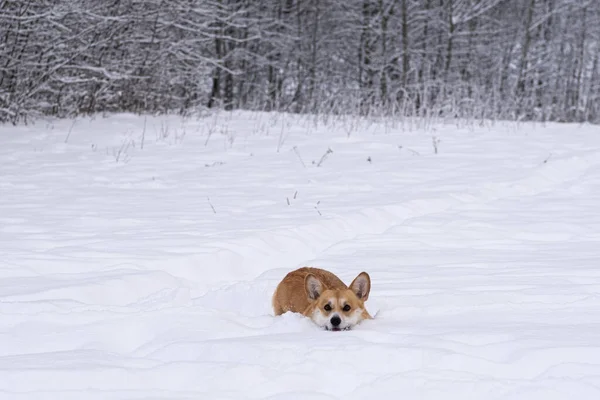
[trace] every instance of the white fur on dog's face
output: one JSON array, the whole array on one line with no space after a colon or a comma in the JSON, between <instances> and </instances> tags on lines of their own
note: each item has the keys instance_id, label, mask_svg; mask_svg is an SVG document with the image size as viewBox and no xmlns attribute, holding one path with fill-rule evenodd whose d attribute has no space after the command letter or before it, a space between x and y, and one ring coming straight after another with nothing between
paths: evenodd
<instances>
[{"instance_id":1,"label":"white fur on dog's face","mask_svg":"<svg viewBox=\"0 0 600 400\"><path fill-rule=\"evenodd\" d=\"M315 324L327 330L349 330L353 328L363 320L364 309L362 307L358 306L356 301L351 301L343 297L338 298L334 297L329 297L325 299L320 299L320 306L316 307L313 311L311 318ZM336 316L341 319L341 323L336 327L332 326L331 319ZM344 306L348 306L346 305L353 307L347 312L344 311ZM331 308L330 312L324 309L324 305L329 305Z\"/></svg>"},{"instance_id":2,"label":"white fur on dog's face","mask_svg":"<svg viewBox=\"0 0 600 400\"><path fill-rule=\"evenodd\" d=\"M307 275L305 279L305 289L310 305L309 309L305 311L305 315L310 316L314 323L327 330L339 331L351 329L365 319L370 319L371 317L364 307L364 302L368 299L370 288L370 278L366 272L361 272L354 280L348 289L327 289L320 280L311 274ZM339 319L339 323L336 327L332 323L332 318Z\"/></svg>"}]
</instances>

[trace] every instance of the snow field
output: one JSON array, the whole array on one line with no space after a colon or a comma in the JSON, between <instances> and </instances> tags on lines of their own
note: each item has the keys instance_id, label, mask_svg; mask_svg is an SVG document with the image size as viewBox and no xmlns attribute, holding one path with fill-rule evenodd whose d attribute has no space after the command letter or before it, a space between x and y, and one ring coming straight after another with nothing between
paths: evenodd
<instances>
[{"instance_id":1,"label":"snow field","mask_svg":"<svg viewBox=\"0 0 600 400\"><path fill-rule=\"evenodd\" d=\"M425 129L401 122L377 122L351 118L315 123L314 117L259 113L231 113L200 118L115 116L90 120L40 122L30 127L0 127L0 398L14 399L346 399L400 397L408 399L600 399L600 274L598 270L600 231L600 149L595 126L498 124L490 127L465 127L440 123ZM330 269L348 283L363 269L371 275L372 291L366 307L377 317L350 332L323 332L298 315L271 316L270 299L277 282L290 270L306 264ZM432 135L440 141L435 155Z\"/></svg>"}]
</instances>

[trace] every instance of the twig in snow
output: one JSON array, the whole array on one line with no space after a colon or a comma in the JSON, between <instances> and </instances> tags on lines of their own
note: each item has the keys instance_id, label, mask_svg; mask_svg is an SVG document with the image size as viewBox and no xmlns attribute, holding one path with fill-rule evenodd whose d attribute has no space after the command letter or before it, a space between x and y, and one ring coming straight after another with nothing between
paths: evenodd
<instances>
[{"instance_id":1,"label":"twig in snow","mask_svg":"<svg viewBox=\"0 0 600 400\"><path fill-rule=\"evenodd\" d=\"M294 201L297 197L298 191L295 191L294 196L293 194L293 199ZM286 200L289 207L291 204L289 197L286 197Z\"/></svg>"},{"instance_id":2,"label":"twig in snow","mask_svg":"<svg viewBox=\"0 0 600 400\"><path fill-rule=\"evenodd\" d=\"M217 213L215 209L215 208L211 202L209 197L207 197L208 202L214 214L216 214Z\"/></svg>"},{"instance_id":3,"label":"twig in snow","mask_svg":"<svg viewBox=\"0 0 600 400\"><path fill-rule=\"evenodd\" d=\"M170 136L170 129L168 123L165 123L165 121L161 121L161 124L160 131L157 136L157 140L164 140Z\"/></svg>"},{"instance_id":4,"label":"twig in snow","mask_svg":"<svg viewBox=\"0 0 600 400\"><path fill-rule=\"evenodd\" d=\"M328 149L317 164L317 167L320 167L329 154L333 153L333 149L332 151L331 148L328 148Z\"/></svg>"},{"instance_id":5,"label":"twig in snow","mask_svg":"<svg viewBox=\"0 0 600 400\"><path fill-rule=\"evenodd\" d=\"M135 147L135 142L132 140L128 140L124 139L121 145L117 151L117 148L113 148L113 155L115 158L115 160L118 164L121 160L126 163L129 161L130 157L128 153L129 148L133 145L134 149Z\"/></svg>"},{"instance_id":6,"label":"twig in snow","mask_svg":"<svg viewBox=\"0 0 600 400\"><path fill-rule=\"evenodd\" d=\"M434 136L432 136L432 140L435 154L438 154L438 144L440 143L440 139L439 139Z\"/></svg>"},{"instance_id":7,"label":"twig in snow","mask_svg":"<svg viewBox=\"0 0 600 400\"><path fill-rule=\"evenodd\" d=\"M413 154L414 155L421 156L419 155L421 154L416 151L409 148L405 148L407 150ZM398 146L399 150L402 150L404 147L401 145Z\"/></svg>"},{"instance_id":8,"label":"twig in snow","mask_svg":"<svg viewBox=\"0 0 600 400\"><path fill-rule=\"evenodd\" d=\"M75 119L74 119L72 124L71 125L67 135L65 139L64 143L67 143L69 139L72 132L72 130L77 120Z\"/></svg>"},{"instance_id":9,"label":"twig in snow","mask_svg":"<svg viewBox=\"0 0 600 400\"><path fill-rule=\"evenodd\" d=\"M176 129L174 140L175 140L175 144L182 143L186 135L186 131L185 127L182 127L181 134L178 134L178 132Z\"/></svg>"},{"instance_id":10,"label":"twig in snow","mask_svg":"<svg viewBox=\"0 0 600 400\"><path fill-rule=\"evenodd\" d=\"M320 216L322 216L321 212L319 211L318 206L320 203L320 201L318 201L315 206L316 207L314 207Z\"/></svg>"},{"instance_id":11,"label":"twig in snow","mask_svg":"<svg viewBox=\"0 0 600 400\"><path fill-rule=\"evenodd\" d=\"M278 140L277 148L277 152L279 153L282 146L285 141L284 134L284 120L282 117L281 125L281 129L280 134Z\"/></svg>"},{"instance_id":12,"label":"twig in snow","mask_svg":"<svg viewBox=\"0 0 600 400\"><path fill-rule=\"evenodd\" d=\"M215 113L215 117L212 121L212 125L211 123L208 127L208 132L207 137L204 144L205 148L207 146L212 135L215 133L217 124L217 117Z\"/></svg>"},{"instance_id":13,"label":"twig in snow","mask_svg":"<svg viewBox=\"0 0 600 400\"><path fill-rule=\"evenodd\" d=\"M297 148L297 146L295 146L294 145L293 150L296 154L298 157L304 168L306 168L306 166Z\"/></svg>"},{"instance_id":14,"label":"twig in snow","mask_svg":"<svg viewBox=\"0 0 600 400\"><path fill-rule=\"evenodd\" d=\"M216 161L210 164L206 164L205 162L205 167L211 167L225 164L225 163L220 161Z\"/></svg>"},{"instance_id":15,"label":"twig in snow","mask_svg":"<svg viewBox=\"0 0 600 400\"><path fill-rule=\"evenodd\" d=\"M144 123L142 135L141 144L141 148L143 151L144 146L146 130L147 118L147 116L144 116Z\"/></svg>"}]
</instances>

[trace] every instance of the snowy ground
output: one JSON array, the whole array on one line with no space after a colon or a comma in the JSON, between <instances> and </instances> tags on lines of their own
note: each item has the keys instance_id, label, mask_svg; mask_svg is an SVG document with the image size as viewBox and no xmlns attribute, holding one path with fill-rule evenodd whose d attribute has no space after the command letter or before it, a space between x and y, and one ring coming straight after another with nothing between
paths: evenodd
<instances>
[{"instance_id":1,"label":"snowy ground","mask_svg":"<svg viewBox=\"0 0 600 400\"><path fill-rule=\"evenodd\" d=\"M91 120L37 122L33 127L0 126L0 400L8 399L390 399L505 400L600 399L600 128L591 126L511 124L469 127L438 123L424 128L416 124L366 121L353 118L315 123L315 118L259 113L219 114L202 119L145 118L123 115ZM347 333L322 332L298 315L273 316L269 301L276 284L289 270L305 265L327 268L348 282L363 269L370 273L373 287L367 305L376 318ZM440 140L435 155L432 136Z\"/></svg>"}]
</instances>

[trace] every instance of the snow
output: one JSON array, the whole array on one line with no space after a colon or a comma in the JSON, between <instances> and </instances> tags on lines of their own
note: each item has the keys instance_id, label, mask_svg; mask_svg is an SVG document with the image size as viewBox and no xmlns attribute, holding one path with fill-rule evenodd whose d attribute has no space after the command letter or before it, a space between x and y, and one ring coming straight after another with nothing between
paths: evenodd
<instances>
[{"instance_id":1,"label":"snow","mask_svg":"<svg viewBox=\"0 0 600 400\"><path fill-rule=\"evenodd\" d=\"M521 400L600 399L600 145L597 126L556 124L477 124L359 119L237 112L214 114L203 118L145 117L122 114L90 119L40 121L30 126L0 126L0 399L361 399L365 398ZM371 275L372 289L366 308L376 317L351 331L337 333L318 330L310 321L292 313L274 318L270 302L274 287L287 272L304 265L327 268L348 283L363 269ZM440 141L435 154L432 135Z\"/></svg>"}]
</instances>

